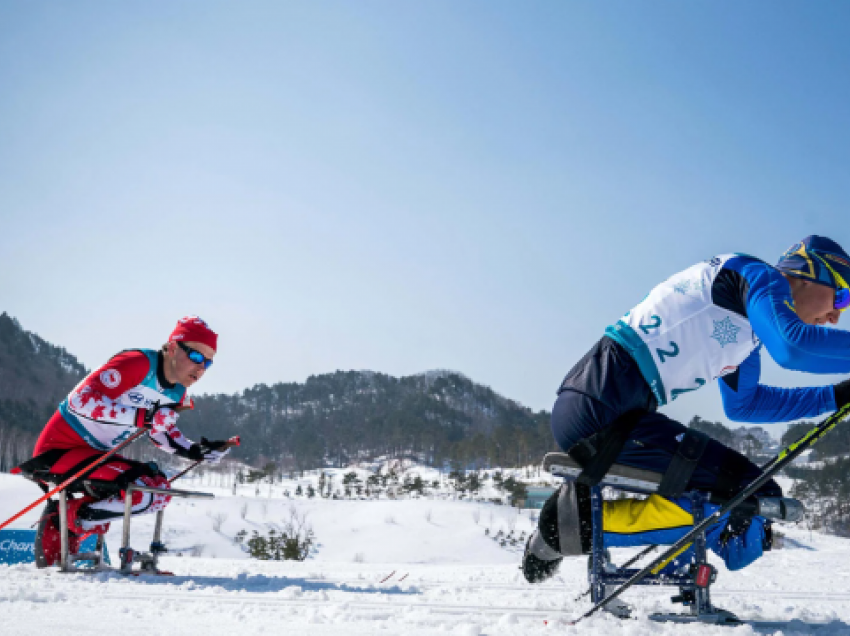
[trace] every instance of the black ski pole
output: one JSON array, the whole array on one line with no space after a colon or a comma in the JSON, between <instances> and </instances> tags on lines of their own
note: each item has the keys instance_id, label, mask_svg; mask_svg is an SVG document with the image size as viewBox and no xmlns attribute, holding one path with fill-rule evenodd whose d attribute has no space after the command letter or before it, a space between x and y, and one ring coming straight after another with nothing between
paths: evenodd
<instances>
[{"instance_id":1,"label":"black ski pole","mask_svg":"<svg viewBox=\"0 0 850 636\"><path fill-rule=\"evenodd\" d=\"M185 469L167 481L169 484L172 483L183 476L205 460L202 459L195 462ZM228 448L240 445L240 436L236 436L229 439L225 447L223 448Z\"/></svg>"},{"instance_id":2,"label":"black ski pole","mask_svg":"<svg viewBox=\"0 0 850 636\"><path fill-rule=\"evenodd\" d=\"M618 597L626 590L641 580L671 558L686 545L692 542L694 537L715 523L724 515L752 495L775 474L815 444L825 435L850 414L850 405L846 405L834 413L812 429L804 436L781 451L772 461L768 462L766 470L745 488L688 532L666 550L615 590L570 624L574 625L592 615L612 600Z\"/></svg>"}]
</instances>

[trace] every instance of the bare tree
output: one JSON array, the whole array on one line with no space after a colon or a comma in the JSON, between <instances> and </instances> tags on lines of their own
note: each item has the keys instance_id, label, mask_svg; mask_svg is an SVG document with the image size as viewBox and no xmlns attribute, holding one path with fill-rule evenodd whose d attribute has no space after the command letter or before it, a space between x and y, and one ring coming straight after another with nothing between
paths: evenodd
<instances>
[{"instance_id":1,"label":"bare tree","mask_svg":"<svg viewBox=\"0 0 850 636\"><path fill-rule=\"evenodd\" d=\"M226 513L217 513L215 514L211 514L209 515L212 521L213 531L220 532L222 525L226 520L228 516Z\"/></svg>"}]
</instances>

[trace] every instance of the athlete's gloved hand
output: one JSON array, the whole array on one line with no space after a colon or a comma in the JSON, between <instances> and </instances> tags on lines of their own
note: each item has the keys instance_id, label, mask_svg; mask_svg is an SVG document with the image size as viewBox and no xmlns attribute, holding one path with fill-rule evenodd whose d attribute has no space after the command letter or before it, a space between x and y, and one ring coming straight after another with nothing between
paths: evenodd
<instances>
[{"instance_id":1,"label":"athlete's gloved hand","mask_svg":"<svg viewBox=\"0 0 850 636\"><path fill-rule=\"evenodd\" d=\"M837 409L841 409L844 405L850 404L850 379L834 385L835 400Z\"/></svg>"},{"instance_id":2,"label":"athlete's gloved hand","mask_svg":"<svg viewBox=\"0 0 850 636\"><path fill-rule=\"evenodd\" d=\"M189 448L188 455L189 459L196 461L203 461L209 463L216 464L229 452L230 447L234 445L231 440L223 440L211 441L202 436L200 443L195 443Z\"/></svg>"}]
</instances>

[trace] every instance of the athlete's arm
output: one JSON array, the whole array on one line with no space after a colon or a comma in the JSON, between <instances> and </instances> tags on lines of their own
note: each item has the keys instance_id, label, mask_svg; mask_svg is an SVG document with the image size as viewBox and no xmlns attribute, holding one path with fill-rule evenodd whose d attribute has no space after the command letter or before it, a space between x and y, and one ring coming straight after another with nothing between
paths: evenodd
<instances>
[{"instance_id":1,"label":"athlete's arm","mask_svg":"<svg viewBox=\"0 0 850 636\"><path fill-rule=\"evenodd\" d=\"M191 458L191 450L193 442L186 438L176 426L178 415L176 411L170 408L160 408L154 416L149 435L151 442L163 451L186 458Z\"/></svg>"},{"instance_id":2,"label":"athlete's arm","mask_svg":"<svg viewBox=\"0 0 850 636\"><path fill-rule=\"evenodd\" d=\"M837 409L833 385L807 388L783 388L759 385L760 371L760 346L744 361L734 373L721 377L719 381L720 390L726 415L733 421L768 423L789 421L817 416Z\"/></svg>"},{"instance_id":3,"label":"athlete's arm","mask_svg":"<svg viewBox=\"0 0 850 636\"><path fill-rule=\"evenodd\" d=\"M850 373L850 332L831 328L807 324L800 320L793 308L793 301L787 281L777 270L760 261L741 259L738 270L745 278L749 286L746 305L748 318L754 331L774 360L784 368L812 373L829 374Z\"/></svg>"},{"instance_id":4,"label":"athlete's arm","mask_svg":"<svg viewBox=\"0 0 850 636\"><path fill-rule=\"evenodd\" d=\"M228 453L231 446L238 445L238 438L225 441L209 441L202 437L200 443L189 441L175 425L179 414L172 408L160 408L154 417L149 437L154 444L163 451L194 461L203 461L216 464Z\"/></svg>"}]
</instances>

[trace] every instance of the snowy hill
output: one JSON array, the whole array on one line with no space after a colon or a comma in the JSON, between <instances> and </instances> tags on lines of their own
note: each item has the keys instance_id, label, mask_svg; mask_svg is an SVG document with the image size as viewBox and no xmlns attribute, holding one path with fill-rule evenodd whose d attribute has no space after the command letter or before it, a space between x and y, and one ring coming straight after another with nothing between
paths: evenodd
<instances>
[{"instance_id":1,"label":"snowy hill","mask_svg":"<svg viewBox=\"0 0 850 636\"><path fill-rule=\"evenodd\" d=\"M442 499L373 500L286 499L279 485L256 496L254 486L245 486L234 496L231 488L201 486L199 478L179 482L182 487L216 492L215 501L174 501L165 515L165 538L172 551L161 563L177 576L127 579L115 574L65 575L28 565L0 566L0 603L4 619L0 633L31 635L55 634L136 635L167 634L307 634L321 636L378 634L488 636L546 634L627 634L631 636L658 636L662 634L752 634L751 627L658 625L645 619L650 612L670 609L670 589L639 588L626 594L636 608L638 620L622 622L601 614L571 629L564 622L589 606L586 600L573 600L586 588L586 559L567 559L556 578L538 587L526 584L518 570L520 547L502 547L483 532L486 527L530 531L534 515L504 506ZM850 542L792 526L784 528L786 548L770 553L745 571L730 573L714 558L721 575L713 589L715 603L743 617L795 621L779 633L812 633L806 623L832 623L813 632L826 635L850 634ZM305 562L250 560L232 538L242 528L264 528L281 522L293 507L307 518L317 535L317 548ZM0 517L5 518L39 495L40 490L22 479L0 474ZM132 545L144 549L152 533L153 517L133 520ZM114 555L120 542L120 524L114 524L107 538ZM39 516L33 511L15 525L28 528ZM614 559L624 559L634 551L614 550Z\"/></svg>"}]
</instances>

